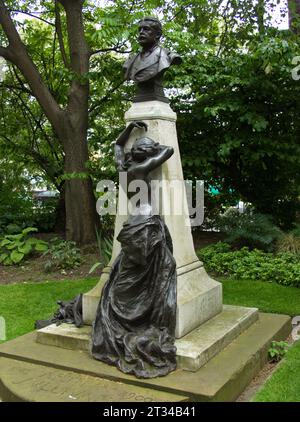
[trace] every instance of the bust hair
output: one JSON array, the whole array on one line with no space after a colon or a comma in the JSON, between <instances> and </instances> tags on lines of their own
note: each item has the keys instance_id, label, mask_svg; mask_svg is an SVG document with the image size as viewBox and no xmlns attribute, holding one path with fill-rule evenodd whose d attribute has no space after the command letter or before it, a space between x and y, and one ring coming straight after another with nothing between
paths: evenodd
<instances>
[{"instance_id":1,"label":"bust hair","mask_svg":"<svg viewBox=\"0 0 300 422\"><path fill-rule=\"evenodd\" d=\"M140 25L142 22L146 22L150 24L155 30L157 33L158 40L162 35L162 25L160 21L157 18L153 17L145 17L138 22Z\"/></svg>"}]
</instances>

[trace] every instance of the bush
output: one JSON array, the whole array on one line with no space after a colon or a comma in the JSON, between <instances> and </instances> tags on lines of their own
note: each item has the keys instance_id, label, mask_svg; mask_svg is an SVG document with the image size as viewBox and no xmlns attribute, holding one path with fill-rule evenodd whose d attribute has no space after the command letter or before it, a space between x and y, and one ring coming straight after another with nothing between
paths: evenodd
<instances>
[{"instance_id":1,"label":"bush","mask_svg":"<svg viewBox=\"0 0 300 422\"><path fill-rule=\"evenodd\" d=\"M287 233L289 234L283 235L281 239L279 239L277 246L277 251L283 253L290 253L298 255L300 255L300 236L297 236L292 233Z\"/></svg>"},{"instance_id":2,"label":"bush","mask_svg":"<svg viewBox=\"0 0 300 422\"><path fill-rule=\"evenodd\" d=\"M29 237L29 234L38 230L35 228L30 227L25 229L20 233L16 234L8 234L0 238L0 263L4 265L11 265L18 264L24 260L27 257L34 252L45 252L48 248L48 244L41 240L37 239L33 237ZM11 231L15 230L17 226L14 227L10 226Z\"/></svg>"},{"instance_id":3,"label":"bush","mask_svg":"<svg viewBox=\"0 0 300 422\"><path fill-rule=\"evenodd\" d=\"M245 279L258 280L270 282L276 282L285 285L290 285L296 287L300 287L300 264L298 256L290 253L282 253L275 255L272 253L266 253L257 249L250 251L249 248L245 247L237 251L231 250L228 244L219 242L219 243L202 249L197 253L208 271L220 276L227 276L241 280Z\"/></svg>"},{"instance_id":4,"label":"bush","mask_svg":"<svg viewBox=\"0 0 300 422\"><path fill-rule=\"evenodd\" d=\"M273 224L269 216L261 214L252 214L248 212L241 214L237 209L229 209L220 217L219 217L217 225L219 230L228 236L224 240L236 248L247 247L251 249L260 249L264 251L270 251L274 250L276 242L282 235L281 230Z\"/></svg>"},{"instance_id":5,"label":"bush","mask_svg":"<svg viewBox=\"0 0 300 422\"><path fill-rule=\"evenodd\" d=\"M44 255L48 255L49 257L45 264L45 271L48 272L52 271L56 269L72 269L77 267L81 265L82 261L80 250L76 247L76 243L71 241L65 241L58 238L53 238L50 242L49 248Z\"/></svg>"},{"instance_id":6,"label":"bush","mask_svg":"<svg viewBox=\"0 0 300 422\"><path fill-rule=\"evenodd\" d=\"M296 224L293 226L295 226L293 230L292 229L290 233L297 237L300 237L300 224Z\"/></svg>"},{"instance_id":7,"label":"bush","mask_svg":"<svg viewBox=\"0 0 300 422\"><path fill-rule=\"evenodd\" d=\"M273 363L277 363L281 361L285 356L287 352L288 344L287 342L283 341L272 341L270 349L268 351L268 357L270 362Z\"/></svg>"},{"instance_id":8,"label":"bush","mask_svg":"<svg viewBox=\"0 0 300 422\"><path fill-rule=\"evenodd\" d=\"M39 232L51 232L54 228L56 220L58 200L54 198L44 202L38 203L29 198L20 198L14 197L10 203L0 204L0 233L7 233L7 226L13 225L17 225L20 230L29 226L37 228Z\"/></svg>"}]
</instances>

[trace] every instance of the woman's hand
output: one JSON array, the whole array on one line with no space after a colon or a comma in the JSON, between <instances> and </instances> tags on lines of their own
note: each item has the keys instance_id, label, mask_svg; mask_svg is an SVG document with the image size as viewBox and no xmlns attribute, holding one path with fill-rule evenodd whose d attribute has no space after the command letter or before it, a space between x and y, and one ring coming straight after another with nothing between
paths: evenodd
<instances>
[{"instance_id":1,"label":"woman's hand","mask_svg":"<svg viewBox=\"0 0 300 422\"><path fill-rule=\"evenodd\" d=\"M139 121L134 121L129 124L131 125L129 125L131 129L136 128L140 129L144 129L146 131L148 130L148 126L145 122Z\"/></svg>"}]
</instances>

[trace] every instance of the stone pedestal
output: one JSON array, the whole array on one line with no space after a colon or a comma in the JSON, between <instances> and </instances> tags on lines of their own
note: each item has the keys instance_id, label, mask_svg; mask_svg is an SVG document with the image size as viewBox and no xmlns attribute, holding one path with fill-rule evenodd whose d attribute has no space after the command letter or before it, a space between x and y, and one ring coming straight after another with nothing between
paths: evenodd
<instances>
[{"instance_id":1,"label":"stone pedestal","mask_svg":"<svg viewBox=\"0 0 300 422\"><path fill-rule=\"evenodd\" d=\"M223 311L183 337L177 340L175 344L177 351L177 368L194 372L198 370L219 353L251 326L258 321L258 310L255 308L249 308L225 305L224 304ZM77 329L74 325L64 324L57 326L54 324L37 331L37 342L44 345L60 347L65 349L87 351L91 351L91 326L85 326Z\"/></svg>"},{"instance_id":2,"label":"stone pedestal","mask_svg":"<svg viewBox=\"0 0 300 422\"><path fill-rule=\"evenodd\" d=\"M177 271L178 281L176 338L180 338L222 311L222 289L221 284L211 279L204 270L203 265L198 259L195 253L189 220L188 210L185 192L182 184L177 185L178 182L184 182L176 129L176 115L167 103L156 101L151 101L140 103L134 103L125 115L126 124L134 120L141 120L148 124L148 131L146 135L162 145L174 147L174 155L160 168L152 172L152 180L158 180L163 183L160 192L156 199L159 203L159 213L163 216L172 238L175 258L177 265ZM105 268L97 286L83 297L83 315L85 324L91 324L94 320L103 285L108 278L111 266L120 251L120 245L116 238L120 231L123 224L127 219L127 215L118 214L116 217L114 243L112 258L107 268ZM146 134L143 129L135 129L132 133L127 145L129 150L134 140ZM180 192L165 182L175 181L174 186L180 186ZM178 205L182 202L182 213L178 213Z\"/></svg>"}]
</instances>

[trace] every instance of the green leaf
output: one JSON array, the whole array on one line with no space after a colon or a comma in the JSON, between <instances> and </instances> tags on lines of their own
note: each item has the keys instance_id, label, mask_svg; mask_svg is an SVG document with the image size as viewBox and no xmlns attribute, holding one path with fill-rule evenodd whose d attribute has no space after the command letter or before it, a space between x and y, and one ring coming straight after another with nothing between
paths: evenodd
<instances>
[{"instance_id":1,"label":"green leaf","mask_svg":"<svg viewBox=\"0 0 300 422\"><path fill-rule=\"evenodd\" d=\"M0 256L0 263L2 263L9 255L5 253L2 253Z\"/></svg>"},{"instance_id":2,"label":"green leaf","mask_svg":"<svg viewBox=\"0 0 300 422\"><path fill-rule=\"evenodd\" d=\"M31 232L37 232L38 230L38 229L33 227L29 227L25 229L22 231L23 236L24 235L25 235Z\"/></svg>"},{"instance_id":3,"label":"green leaf","mask_svg":"<svg viewBox=\"0 0 300 422\"><path fill-rule=\"evenodd\" d=\"M18 251L24 254L24 255L28 255L31 251L32 249L32 245L29 243L27 242L23 245L18 247Z\"/></svg>"},{"instance_id":4,"label":"green leaf","mask_svg":"<svg viewBox=\"0 0 300 422\"><path fill-rule=\"evenodd\" d=\"M5 246L10 244L12 242L8 239L5 238L1 241L0 246Z\"/></svg>"},{"instance_id":5,"label":"green leaf","mask_svg":"<svg viewBox=\"0 0 300 422\"><path fill-rule=\"evenodd\" d=\"M13 263L13 262L9 256L8 256L4 259L3 264L3 265L8 266L8 265L12 265Z\"/></svg>"},{"instance_id":6,"label":"green leaf","mask_svg":"<svg viewBox=\"0 0 300 422\"><path fill-rule=\"evenodd\" d=\"M16 264L20 262L24 257L25 256L24 253L22 253L18 251L17 252L16 250L11 253L10 258L12 261L12 262Z\"/></svg>"},{"instance_id":7,"label":"green leaf","mask_svg":"<svg viewBox=\"0 0 300 422\"><path fill-rule=\"evenodd\" d=\"M48 250L48 244L46 242L38 241L40 242L35 245L35 250L39 252L44 252Z\"/></svg>"},{"instance_id":8,"label":"green leaf","mask_svg":"<svg viewBox=\"0 0 300 422\"><path fill-rule=\"evenodd\" d=\"M100 262L98 262L94 264L89 271L89 274L93 273L98 267L102 265L102 263Z\"/></svg>"}]
</instances>

